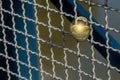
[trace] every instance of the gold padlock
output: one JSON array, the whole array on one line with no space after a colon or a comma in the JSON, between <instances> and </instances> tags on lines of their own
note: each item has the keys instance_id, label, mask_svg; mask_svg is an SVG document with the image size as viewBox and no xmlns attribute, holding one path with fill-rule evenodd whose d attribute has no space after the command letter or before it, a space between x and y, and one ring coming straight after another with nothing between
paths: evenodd
<instances>
[{"instance_id":1,"label":"gold padlock","mask_svg":"<svg viewBox=\"0 0 120 80\"><path fill-rule=\"evenodd\" d=\"M79 16L81 17L77 17L75 20L74 24L71 25L70 29L72 33L72 34L77 40L82 41L86 40L90 34L90 27L88 25L88 21L85 17Z\"/></svg>"}]
</instances>

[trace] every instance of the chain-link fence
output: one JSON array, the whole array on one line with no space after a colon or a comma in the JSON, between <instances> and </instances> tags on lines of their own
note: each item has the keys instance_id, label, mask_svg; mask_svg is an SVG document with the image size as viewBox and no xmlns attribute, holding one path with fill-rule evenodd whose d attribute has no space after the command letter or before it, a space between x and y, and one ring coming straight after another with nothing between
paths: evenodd
<instances>
[{"instance_id":1,"label":"chain-link fence","mask_svg":"<svg viewBox=\"0 0 120 80\"><path fill-rule=\"evenodd\" d=\"M114 7L117 2L113 5L111 5L115 3L109 0L52 0L1 0L0 3L0 80L119 80L120 78L120 61L119 63L120 57L120 26L119 28L120 11L118 6ZM70 27L74 20L78 16L83 16L87 18L89 23L91 30L89 38L85 41L77 41L72 35L70 31Z\"/></svg>"}]
</instances>

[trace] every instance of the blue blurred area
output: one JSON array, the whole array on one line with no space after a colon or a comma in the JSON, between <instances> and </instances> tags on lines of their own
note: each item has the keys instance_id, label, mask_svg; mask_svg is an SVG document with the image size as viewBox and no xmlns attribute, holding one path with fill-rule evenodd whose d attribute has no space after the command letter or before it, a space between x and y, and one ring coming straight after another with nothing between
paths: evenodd
<instances>
[{"instance_id":1,"label":"blue blurred area","mask_svg":"<svg viewBox=\"0 0 120 80\"><path fill-rule=\"evenodd\" d=\"M32 19L36 18L34 16L34 12L33 5L30 5L26 3L22 3L18 0L11 0L13 1L13 5L14 13L19 14L21 16L23 16L22 4L26 5L25 6L25 16L31 19ZM28 38L29 47L29 51L30 50L37 53L37 51L36 40L34 39L21 34L16 32L17 40L17 45L18 45L26 49L26 43L25 41L26 37ZM27 26L26 25L27 29L27 33L31 35L36 36L35 25L36 24L26 19L25 21ZM25 24L24 24L23 20L24 19L16 16L14 16L15 20L15 25L16 29L20 31L25 32L24 27ZM19 60L23 62L24 63L28 64L27 58L28 60L28 58L26 50L22 50L18 48L18 50ZM8 27L13 28L12 25L13 27L12 19L12 15L4 12L3 10L4 20L5 24L3 25L10 26ZM21 76L25 77L25 78L29 79L30 75L29 74L29 70L30 68L27 66L20 64L20 68ZM6 40L12 43L16 43L14 41L14 38L13 31L5 28ZM38 56L34 55L33 54L29 52L30 60L29 62L31 62L31 66L33 66L37 68L38 68ZM7 44L8 54L9 56L14 58L15 60L16 58L15 47ZM16 62L9 60L10 70L11 71L17 74L18 74L17 70L18 66L17 67L17 62ZM10 6L10 1L6 0L2 0L2 5L3 9L10 11L11 11ZM35 80L39 80L39 72L33 69L31 69L32 76L32 79ZM7 73L3 71L0 70L0 80L7 80L8 78ZM5 70L7 66L6 63L6 58L0 56L0 60L2 64L1 66L0 64L0 66L5 68ZM4 49L4 47L3 42L0 42L0 55L1 53L5 54ZM10 74L11 76L11 80L17 80L20 78L15 77L15 76ZM0 26L0 39L3 39L2 29ZM1 24L3 22L1 21L0 21ZM32 3L32 0L28 0L31 1ZM1 14L0 16L1 18Z\"/></svg>"}]
</instances>

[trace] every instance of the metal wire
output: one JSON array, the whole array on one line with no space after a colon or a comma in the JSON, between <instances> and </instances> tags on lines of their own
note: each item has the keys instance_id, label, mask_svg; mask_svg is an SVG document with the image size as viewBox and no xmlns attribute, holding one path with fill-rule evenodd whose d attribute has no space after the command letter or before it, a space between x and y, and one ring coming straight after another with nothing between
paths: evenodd
<instances>
[{"instance_id":1,"label":"metal wire","mask_svg":"<svg viewBox=\"0 0 120 80\"><path fill-rule=\"evenodd\" d=\"M16 29L15 24L15 20L14 16L12 16L13 30L14 28L13 35L14 33L14 38L15 48L16 58L18 69L17 67L18 74L18 78L22 77L21 76L20 65L18 62L19 62L19 55L17 45L18 45L17 40L17 36L15 31ZM13 15L14 13L13 4L12 0L10 0L11 6L10 5L11 11L12 14L10 15Z\"/></svg>"},{"instance_id":2,"label":"metal wire","mask_svg":"<svg viewBox=\"0 0 120 80\"><path fill-rule=\"evenodd\" d=\"M3 12L1 10L1 20L2 22L1 26L3 30L2 29L3 39L4 41L8 41L6 39L6 35L5 30L3 26L5 23L4 24L4 19ZM8 48L6 43L4 43L4 47L6 47L4 49L6 61L7 69L5 70L10 71L9 66L10 68L9 63L7 58L8 56L7 48L8 50ZM8 80L12 79L11 78L10 73L7 73ZM0 4L1 7L0 8L2 9L2 3L1 1Z\"/></svg>"},{"instance_id":3,"label":"metal wire","mask_svg":"<svg viewBox=\"0 0 120 80\"><path fill-rule=\"evenodd\" d=\"M90 18L89 16L90 22L94 22L92 20L92 15L93 17L92 13L91 0L89 0L89 8ZM96 76L95 69L95 65L94 61L92 61L92 66L93 66L92 70L93 74L93 80L94 80ZM93 59L95 58L94 45L92 44L91 46L92 58ZM92 24L90 24L91 31L90 36L91 34L91 38L90 42L93 43L93 33Z\"/></svg>"},{"instance_id":4,"label":"metal wire","mask_svg":"<svg viewBox=\"0 0 120 80\"><path fill-rule=\"evenodd\" d=\"M91 6L95 6L99 7L106 8L109 10L119 13L120 13L120 9L117 9L110 6L106 6L103 4L104 5L97 3L91 1L90 5L91 3ZM78 1L82 1L88 4L89 4L89 1L87 0L80 0Z\"/></svg>"},{"instance_id":5,"label":"metal wire","mask_svg":"<svg viewBox=\"0 0 120 80\"><path fill-rule=\"evenodd\" d=\"M108 11L106 7L105 9L105 20L106 26L105 24L106 32L106 44L108 48L109 46L109 42L108 29L107 31L108 25ZM110 59L109 61L110 57L109 49L106 49L107 55L107 60L108 64L107 62L108 73L107 71L108 76L108 80L111 80L111 76L109 67L110 65ZM108 0L105 0L105 4L107 8L108 5Z\"/></svg>"},{"instance_id":6,"label":"metal wire","mask_svg":"<svg viewBox=\"0 0 120 80\"><path fill-rule=\"evenodd\" d=\"M65 68L65 75L66 75L65 79L68 80L69 80L68 68L65 67L68 65L68 64L66 51L64 50L63 49L64 56ZM64 28L64 19L62 13L60 17L61 18L61 22L62 32L63 30L62 35L63 47L64 49L65 45L65 41ZM63 12L63 7L62 0L59 1L60 5L60 11Z\"/></svg>"},{"instance_id":7,"label":"metal wire","mask_svg":"<svg viewBox=\"0 0 120 80\"><path fill-rule=\"evenodd\" d=\"M97 67L95 63L99 64L107 68L107 70L108 80L112 80L112 77L111 70L116 70L114 71L120 72L120 70L117 68L110 65L110 59L109 61L110 55L110 50L120 53L120 50L114 48L109 45L109 37L108 35L109 31L113 31L117 33L120 33L120 30L118 30L114 28L109 27L108 17L108 10L114 11L115 12L120 13L120 10L118 9L113 8L109 6L108 5L108 0L105 1L104 5L97 3L95 3L90 0L78 0L81 2L87 3L89 6L89 14L90 12L89 20L91 31L90 35L91 37L90 41L89 38L87 41L91 43L91 57L85 54L82 54L81 51L80 47L81 43L79 42L77 42L76 47L77 51L68 47L68 45L66 48L66 44L67 42L65 38L68 34L68 36L72 36L70 32L65 29L65 20L64 16L68 16L72 18L76 18L77 16L77 10L76 12L77 7L76 0L73 0L74 7L74 11L75 15L72 15L64 12L63 9L64 4L63 6L62 0L59 0L60 7L60 11L57 10L53 8L53 10L50 6L49 0L46 0L46 2L47 6L42 5L40 4L35 0L32 2L28 0L19 0L20 3L22 3L22 7L21 5L22 11L22 15L15 13L14 10L13 2L14 1L10 0L10 7L11 11L7 10L2 7L2 1L0 1L0 10L1 20L0 27L2 28L2 32L3 36L4 37L0 38L0 42L3 42L5 55L1 51L0 53L0 57L4 57L6 60L6 62L7 68L1 67L0 65L0 70L7 73L8 80L12 80L11 75L12 75L16 76L18 79L23 80L31 80L33 79L33 75L32 70L34 70L40 74L40 78L41 80L45 80L46 75L56 80L69 80L70 78L70 70L74 71L78 73L79 80L84 80L84 76L86 76L94 80L103 80L102 78L97 75L96 70ZM99 28L99 26L105 29L106 31L106 45L103 44L95 41L94 42L93 35L92 25L97 25ZM95 6L104 8L105 18L105 26L101 24L95 22L94 23L92 19L93 15L92 10L92 6ZM93 43L106 48L107 56L107 63L101 61L95 58L95 51ZM84 58L92 63L92 74L90 74L86 72L82 69L82 65L81 58ZM52 30L57 31L62 33L62 45L55 43L52 40L53 33ZM53 12L60 15L60 24L61 28L56 27L58 26L53 26L52 23L51 12ZM37 8L43 9L47 11L47 23L40 21L39 22L38 15L39 14ZM34 13L35 19L32 19L26 16L26 13L25 4L32 5L34 8ZM63 62L56 60L55 55L55 51L54 53L53 47L55 47L59 49L62 49L64 55L63 60L64 58L64 62ZM27 33L29 32L27 29L27 21L31 21L30 22L35 24L36 32L36 36L32 35L34 34ZM78 66L76 67L72 66L74 65L69 65L69 60L68 62L69 57L68 56L69 54L73 54L77 56L77 62ZM6 13L12 16L12 29L11 27L6 25L4 21L4 17L3 13ZM17 17L23 20L23 25L24 31L21 31L16 28L15 17ZM43 51L42 50L43 45L40 43L46 43L44 44L50 45L50 50L51 56L49 57L45 56ZM40 28L40 27L45 28L47 28L49 33L49 40L46 40L39 35L41 35ZM51 62L52 66L52 73L48 72L49 71L44 70L44 65L43 61L44 59ZM23 36L25 36L25 40L26 46L24 47L19 45L17 41L18 34ZM27 56L27 63L23 61L20 61L19 56L19 50L22 50L26 52ZM29 48L30 45L29 38L37 41L37 50L39 51L34 51ZM14 36L14 43L7 40L6 34L6 30L12 31ZM16 57L14 58L8 55L8 46L6 45L9 45L15 48L15 51ZM63 67L64 68L65 78L57 74L57 68L56 64ZM38 57L39 69L37 66L33 66L31 60L31 54L36 56ZM10 70L10 66L9 62L10 60L16 63L17 65L17 73L14 72ZM22 68L21 65L23 65L27 67L28 68L29 78L26 78L28 77L22 75L21 68Z\"/></svg>"},{"instance_id":8,"label":"metal wire","mask_svg":"<svg viewBox=\"0 0 120 80\"><path fill-rule=\"evenodd\" d=\"M80 53L81 55L80 49L80 45L79 40L76 45L77 50L78 62L79 67L78 65L79 75L79 80L82 80L81 70L82 72L81 68L82 64L81 63L81 58ZM77 7L76 0L74 0L74 14L75 12L74 18L78 17L77 16L77 9L76 11Z\"/></svg>"}]
</instances>

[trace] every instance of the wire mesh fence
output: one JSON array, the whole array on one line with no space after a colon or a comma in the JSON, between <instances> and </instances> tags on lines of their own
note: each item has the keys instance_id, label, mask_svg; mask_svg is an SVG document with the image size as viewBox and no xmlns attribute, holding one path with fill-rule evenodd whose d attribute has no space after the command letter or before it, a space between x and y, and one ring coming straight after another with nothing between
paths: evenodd
<instances>
[{"instance_id":1,"label":"wire mesh fence","mask_svg":"<svg viewBox=\"0 0 120 80\"><path fill-rule=\"evenodd\" d=\"M66 0L64 1L72 2L73 8L62 0L55 0L59 2L54 4L54 0L1 0L0 3L0 80L119 80L120 76L119 72L120 72L119 60L120 50L120 39L119 16L120 10L111 6L109 6L110 2L109 0ZM84 16L88 18L89 26L91 28L90 37L86 41L80 42L73 37L70 31L70 26L74 20L79 14L78 10L82 13L82 9L78 9L79 5L82 5L87 12L86 12ZM99 38L98 43L96 40L98 35L93 33L95 32L93 28L94 24L96 29L100 32L104 38ZM100 28L104 29L105 33L106 34L102 34L103 33ZM67 12L63 9L71 9ZM89 16L86 16L86 13L89 13ZM93 19L94 16L98 22ZM116 43L112 40L115 39ZM116 19L115 21L112 19ZM111 35L112 37L108 36Z\"/></svg>"}]
</instances>

